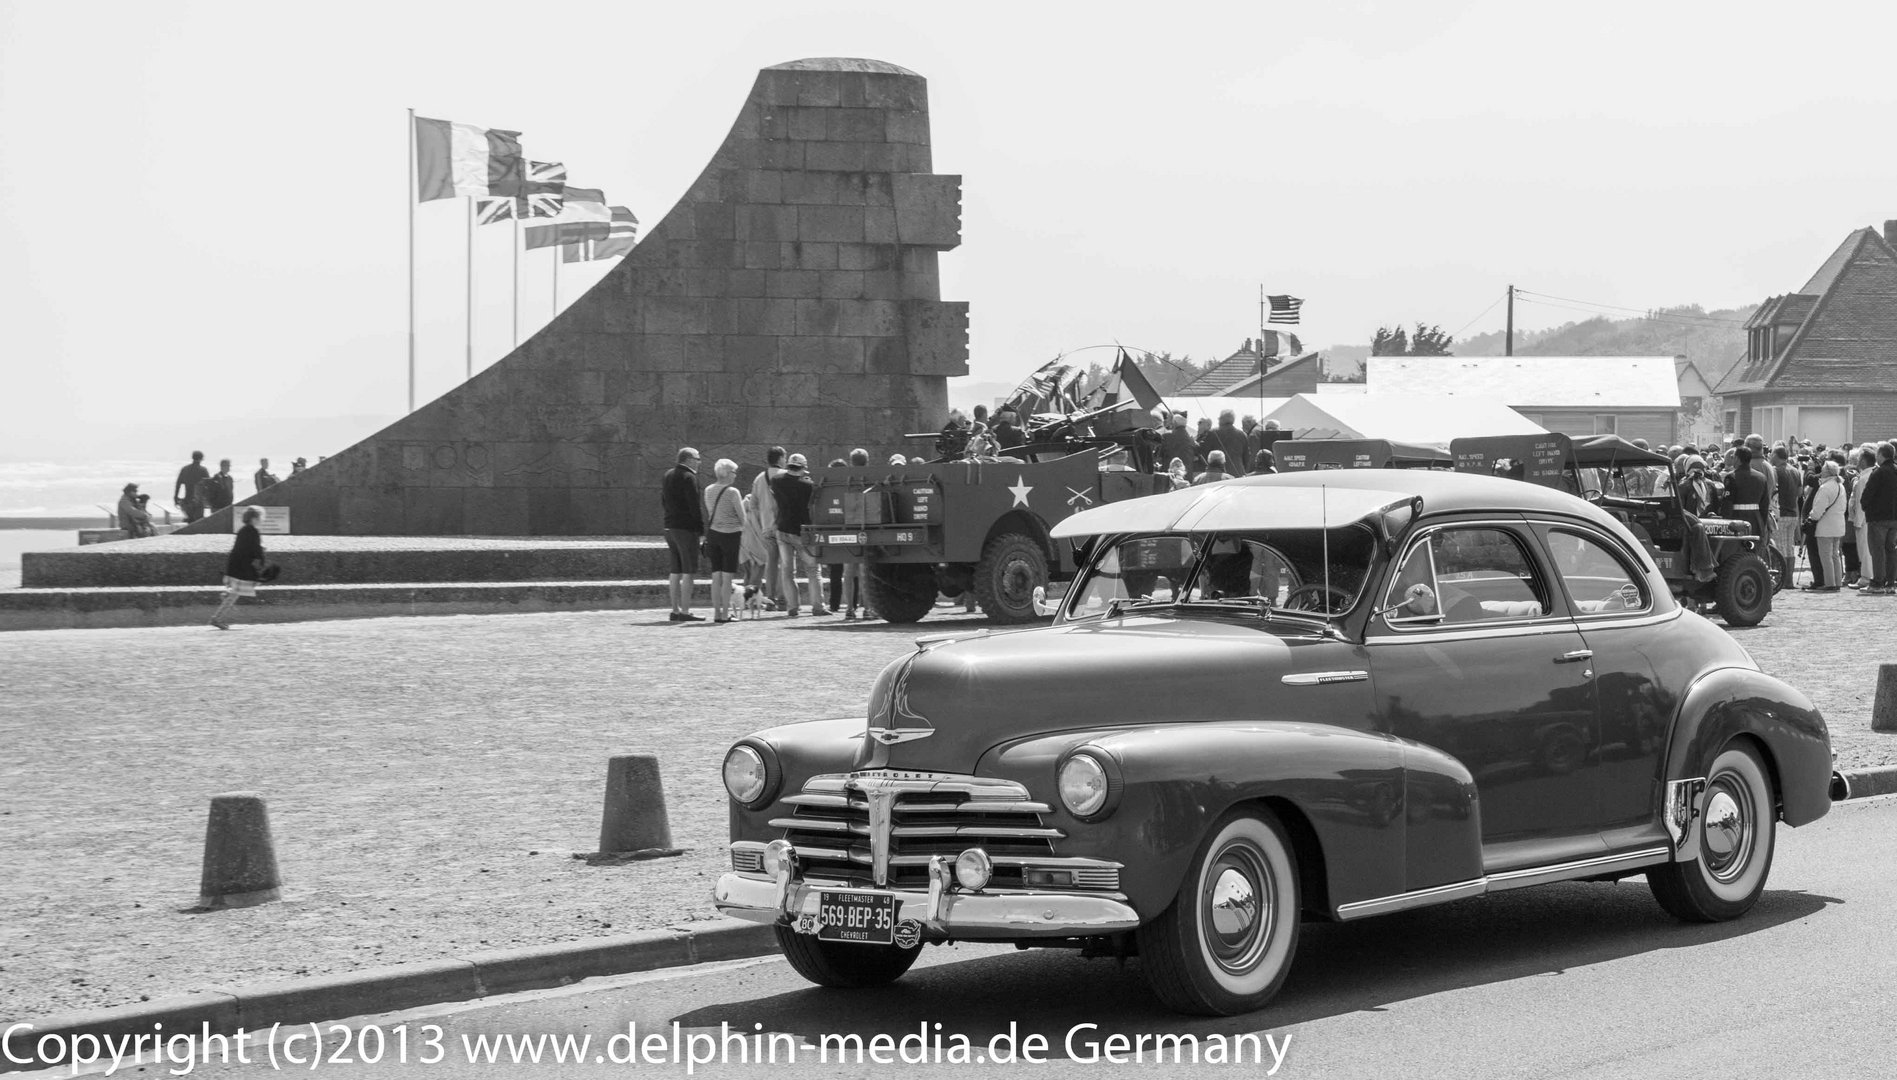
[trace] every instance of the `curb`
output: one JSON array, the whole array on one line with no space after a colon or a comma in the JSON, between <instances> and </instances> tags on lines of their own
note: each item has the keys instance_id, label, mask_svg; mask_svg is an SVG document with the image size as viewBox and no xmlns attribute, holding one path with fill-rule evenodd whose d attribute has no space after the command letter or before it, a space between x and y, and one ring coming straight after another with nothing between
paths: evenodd
<instances>
[{"instance_id":1,"label":"curb","mask_svg":"<svg viewBox=\"0 0 1897 1080\"><path fill-rule=\"evenodd\" d=\"M1830 786L1831 797L1834 802L1897 794L1897 765L1835 771Z\"/></svg>"},{"instance_id":2,"label":"curb","mask_svg":"<svg viewBox=\"0 0 1897 1080\"><path fill-rule=\"evenodd\" d=\"M255 1032L275 1025L319 1022L571 984L583 979L772 954L779 951L771 925L719 918L698 929L670 929L516 949L479 952L464 957L379 967L325 976L213 989L124 1006L59 1014L30 1023L30 1030L13 1030L13 1023L1 1024L0 1073L65 1064L75 1038L148 1034L232 1034L240 1030ZM38 1044L55 1037L57 1054L41 1058Z\"/></svg>"}]
</instances>

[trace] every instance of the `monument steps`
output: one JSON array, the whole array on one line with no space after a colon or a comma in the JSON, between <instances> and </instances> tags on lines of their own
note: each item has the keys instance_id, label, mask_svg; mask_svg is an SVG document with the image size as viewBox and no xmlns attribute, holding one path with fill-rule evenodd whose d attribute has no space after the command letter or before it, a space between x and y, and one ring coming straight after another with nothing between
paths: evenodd
<instances>
[{"instance_id":1,"label":"monument steps","mask_svg":"<svg viewBox=\"0 0 1897 1080\"><path fill-rule=\"evenodd\" d=\"M415 615L498 614L531 612L668 608L670 604L666 578L641 580L423 583L377 583L265 586L257 599L240 599L234 617L236 625ZM224 590L216 585L28 589L0 590L0 631L206 625ZM700 575L693 603L702 612L709 607L707 575Z\"/></svg>"}]
</instances>

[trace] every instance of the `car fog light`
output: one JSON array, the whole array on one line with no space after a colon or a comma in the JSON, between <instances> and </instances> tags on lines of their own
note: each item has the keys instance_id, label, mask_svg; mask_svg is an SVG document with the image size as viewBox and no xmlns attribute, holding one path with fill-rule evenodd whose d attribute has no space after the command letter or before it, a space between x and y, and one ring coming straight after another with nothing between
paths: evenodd
<instances>
[{"instance_id":1,"label":"car fog light","mask_svg":"<svg viewBox=\"0 0 1897 1080\"><path fill-rule=\"evenodd\" d=\"M739 803L750 804L756 802L763 793L768 779L767 769L761 754L753 747L740 744L732 748L726 755L723 766L723 780L731 797Z\"/></svg>"},{"instance_id":2,"label":"car fog light","mask_svg":"<svg viewBox=\"0 0 1897 1080\"><path fill-rule=\"evenodd\" d=\"M986 852L978 847L965 850L956 858L955 873L957 881L965 890L978 891L986 886L991 879L993 871L992 860Z\"/></svg>"},{"instance_id":3,"label":"car fog light","mask_svg":"<svg viewBox=\"0 0 1897 1080\"><path fill-rule=\"evenodd\" d=\"M1061 870L1028 870L1025 874L1025 884L1031 887L1047 887L1070 888L1074 886L1074 876L1071 871Z\"/></svg>"},{"instance_id":4,"label":"car fog light","mask_svg":"<svg viewBox=\"0 0 1897 1080\"><path fill-rule=\"evenodd\" d=\"M1085 818L1098 812L1104 807L1108 797L1108 778L1104 766L1089 754L1077 753L1061 765L1058 776L1058 787L1060 798L1068 810L1077 817Z\"/></svg>"},{"instance_id":5,"label":"car fog light","mask_svg":"<svg viewBox=\"0 0 1897 1080\"><path fill-rule=\"evenodd\" d=\"M762 858L762 870L769 876L776 877L785 867L789 867L794 873L796 856L795 850L788 840L776 839L765 845Z\"/></svg>"}]
</instances>

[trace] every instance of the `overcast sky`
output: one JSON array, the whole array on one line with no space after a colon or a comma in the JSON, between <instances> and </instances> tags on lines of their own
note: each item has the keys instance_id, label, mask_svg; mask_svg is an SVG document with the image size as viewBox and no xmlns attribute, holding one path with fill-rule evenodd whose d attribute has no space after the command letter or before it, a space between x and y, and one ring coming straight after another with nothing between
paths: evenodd
<instances>
[{"instance_id":1,"label":"overcast sky","mask_svg":"<svg viewBox=\"0 0 1897 1080\"><path fill-rule=\"evenodd\" d=\"M724 138L760 67L806 56L860 56L896 62L929 79L936 171L964 176L964 246L943 256L943 297L971 302L973 377L1010 383L1056 352L1109 341L1201 357L1226 354L1257 329L1259 286L1304 297L1307 342L1365 342L1380 323L1426 321L1467 334L1500 327L1504 285L1615 306L1738 305L1797 288L1851 229L1897 217L1897 80L1892 79L1893 4L1370 2L1188 4L658 3L111 3L0 0L0 356L0 457L29 457L57 431L194 418L398 415L406 399L406 111L521 132L528 157L565 162L575 185L600 187L650 225L662 218ZM421 399L450 390L464 375L462 201L421 206ZM506 226L490 226L477 249L476 368L500 359L511 343ZM523 335L546 321L553 285L549 250L524 255L520 306ZM1584 315L1523 304L1517 325L1534 329ZM563 268L568 302L606 266Z\"/></svg>"}]
</instances>

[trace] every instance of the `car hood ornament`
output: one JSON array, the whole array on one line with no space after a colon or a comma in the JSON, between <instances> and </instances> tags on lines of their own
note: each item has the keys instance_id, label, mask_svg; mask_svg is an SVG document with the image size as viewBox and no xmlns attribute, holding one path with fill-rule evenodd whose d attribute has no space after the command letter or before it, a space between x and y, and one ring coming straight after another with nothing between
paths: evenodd
<instances>
[{"instance_id":1,"label":"car hood ornament","mask_svg":"<svg viewBox=\"0 0 1897 1080\"><path fill-rule=\"evenodd\" d=\"M907 658L899 672L886 684L879 684L872 696L868 711L868 737L886 746L927 738L937 731L926 718L912 711L908 701L908 679L915 660L923 653L919 651Z\"/></svg>"}]
</instances>

